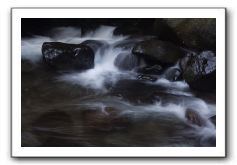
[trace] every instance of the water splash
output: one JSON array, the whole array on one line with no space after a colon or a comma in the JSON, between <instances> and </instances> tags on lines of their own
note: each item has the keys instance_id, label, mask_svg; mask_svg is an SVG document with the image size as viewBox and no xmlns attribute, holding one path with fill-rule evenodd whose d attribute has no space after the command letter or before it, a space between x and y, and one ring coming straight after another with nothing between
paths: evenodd
<instances>
[{"instance_id":1,"label":"water splash","mask_svg":"<svg viewBox=\"0 0 237 165\"><path fill-rule=\"evenodd\" d=\"M100 54L99 50L96 55L97 59L95 60L96 62L94 68L87 70L83 72L76 72L62 75L59 79L74 84L83 85L81 86L88 87L94 89L99 89L106 90L105 85L108 84L112 84L116 82L116 81L124 74L117 69L113 64L116 57L121 51L120 49L115 49L111 47L105 51L103 55Z\"/></svg>"},{"instance_id":2,"label":"water splash","mask_svg":"<svg viewBox=\"0 0 237 165\"><path fill-rule=\"evenodd\" d=\"M84 71L68 73L64 73L57 79L72 84L76 84L84 87L93 89L97 91L98 90L107 91L107 86L115 83L122 78L129 79L133 78L135 74L134 72L127 72L119 70L114 64L116 57L121 53L129 53L129 50L116 47L116 43L123 41L128 37L124 36L113 36L114 27L102 26L95 31L91 31L82 36L81 29L69 27L63 27L54 29L50 36L34 36L31 38L22 39L22 59L27 59L34 63L36 63L42 58L41 49L43 42L53 42L80 43L86 40L98 40L108 42L108 47L103 52L99 48L95 54L95 64L94 68ZM198 113L205 121L205 125L201 126L191 125L192 131L186 133L194 134L200 137L203 143L216 135L215 128L209 118L215 114L215 105L208 104L202 100L195 97L193 95L189 90L188 84L183 81L170 81L163 77L154 82L148 82L154 85L165 87L167 93L178 95L189 96L189 99L184 99L178 103L169 103L164 105L160 101L153 104L145 105L135 105L117 98L107 98L107 100L100 99L87 101L84 105L92 106L100 106L103 110L107 105L118 109L122 109L121 115L126 115L130 114L134 119L143 118L148 114L163 114L167 116L173 115L179 119L184 123L189 124L185 115L187 109L191 109Z\"/></svg>"},{"instance_id":3,"label":"water splash","mask_svg":"<svg viewBox=\"0 0 237 165\"><path fill-rule=\"evenodd\" d=\"M34 63L38 62L42 57L41 48L43 43L46 42L61 42L75 44L79 44L84 41L93 39L94 40L106 41L110 44L112 44L123 40L127 38L126 36L114 36L113 33L115 27L107 26L100 26L96 31L92 31L87 33L84 35L81 34L81 30L80 28L70 27L61 27L53 29L51 31L49 36L34 36L30 38L23 38L22 40L21 49L21 53L22 59L25 59L30 61Z\"/></svg>"}]
</instances>

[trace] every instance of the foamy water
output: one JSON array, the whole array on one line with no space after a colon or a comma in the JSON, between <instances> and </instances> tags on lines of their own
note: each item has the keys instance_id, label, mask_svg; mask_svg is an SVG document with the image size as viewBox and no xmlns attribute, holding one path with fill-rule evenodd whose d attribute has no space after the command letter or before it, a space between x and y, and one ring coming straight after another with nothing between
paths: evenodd
<instances>
[{"instance_id":1,"label":"foamy water","mask_svg":"<svg viewBox=\"0 0 237 165\"><path fill-rule=\"evenodd\" d=\"M114 27L102 26L95 31L89 32L83 36L82 36L80 28L64 27L54 29L50 36L33 36L32 38L22 39L22 59L30 60L33 63L37 63L42 58L41 49L43 42L47 42L54 41L78 44L86 40L96 40L105 41L108 45L106 49L102 51L99 48L95 54L95 64L94 68L83 71L64 73L61 76L57 77L57 80L81 86L99 91L107 92L107 84L111 85L116 84L116 82L122 79L133 79L136 75L136 73L132 71L128 72L123 71L117 68L114 64L116 57L121 53L129 53L129 50L116 47L116 44L126 39L126 36L113 36ZM186 124L188 122L185 115L187 109L191 109L197 112L206 123L202 126L192 125L194 133L198 136L200 136L203 141L208 138L215 137L215 127L209 119L211 117L215 115L215 105L211 104L207 104L204 100L195 97L189 89L189 87L187 83L183 81L169 81L164 77L160 77L157 81L148 83L166 88L166 93L177 95L186 96L190 99L184 99L178 103L174 103L162 104L162 102L157 102L153 104L142 106L144 105L134 105L126 101L112 98L107 100L91 100L83 104L90 106L98 106L102 108L108 106L117 106L120 110L122 107L121 115L132 114L136 114L135 116L143 117L144 114L151 113L162 113L168 115L174 115Z\"/></svg>"}]
</instances>

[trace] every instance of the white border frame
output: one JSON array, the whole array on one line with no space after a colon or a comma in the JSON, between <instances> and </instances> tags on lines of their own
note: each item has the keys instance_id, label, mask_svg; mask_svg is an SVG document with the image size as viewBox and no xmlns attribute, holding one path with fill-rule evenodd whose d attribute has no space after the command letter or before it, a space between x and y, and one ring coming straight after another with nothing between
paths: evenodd
<instances>
[{"instance_id":1,"label":"white border frame","mask_svg":"<svg viewBox=\"0 0 237 165\"><path fill-rule=\"evenodd\" d=\"M226 73L226 69L225 32L225 8L12 8L12 121L12 157L226 157L226 99ZM21 18L216 18L216 65L217 69L216 78L216 135L216 147L21 147L21 57L19 52L21 52Z\"/></svg>"}]
</instances>

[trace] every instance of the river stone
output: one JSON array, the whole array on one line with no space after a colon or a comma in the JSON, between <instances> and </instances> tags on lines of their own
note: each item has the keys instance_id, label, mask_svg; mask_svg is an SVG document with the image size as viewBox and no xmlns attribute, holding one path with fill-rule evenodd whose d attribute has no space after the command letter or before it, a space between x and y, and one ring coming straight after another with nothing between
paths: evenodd
<instances>
[{"instance_id":1,"label":"river stone","mask_svg":"<svg viewBox=\"0 0 237 165\"><path fill-rule=\"evenodd\" d=\"M178 60L184 56L184 53L180 48L169 42L152 39L150 40L148 40L137 43L134 47L132 51L132 53L140 57L143 57L145 60L150 61L157 62L158 64L167 65L174 65Z\"/></svg>"},{"instance_id":2,"label":"river stone","mask_svg":"<svg viewBox=\"0 0 237 165\"><path fill-rule=\"evenodd\" d=\"M187 109L185 113L185 116L187 120L191 123L195 125L202 126L204 125L204 121L200 115L195 111L191 109Z\"/></svg>"},{"instance_id":3,"label":"river stone","mask_svg":"<svg viewBox=\"0 0 237 165\"><path fill-rule=\"evenodd\" d=\"M216 58L214 53L210 51L205 51L195 56L191 56L187 63L187 65L184 71L183 76L183 77L188 84L193 89L206 92L215 92L216 90Z\"/></svg>"},{"instance_id":4,"label":"river stone","mask_svg":"<svg viewBox=\"0 0 237 165\"><path fill-rule=\"evenodd\" d=\"M128 53L120 53L116 58L114 62L115 66L119 68L121 70L131 70L138 66L139 65L139 61L137 57L135 55Z\"/></svg>"},{"instance_id":5,"label":"river stone","mask_svg":"<svg viewBox=\"0 0 237 165\"><path fill-rule=\"evenodd\" d=\"M85 45L90 47L93 51L94 52L96 53L100 48L106 48L107 44L108 45L105 41L95 40L85 40L87 41L83 41L81 44Z\"/></svg>"},{"instance_id":6,"label":"river stone","mask_svg":"<svg viewBox=\"0 0 237 165\"><path fill-rule=\"evenodd\" d=\"M205 50L209 49L214 50L216 49L216 19L214 18L190 18L192 19L186 18L166 18L168 19L164 19L169 26L175 33L181 42L185 47L191 48L199 50Z\"/></svg>"},{"instance_id":7,"label":"river stone","mask_svg":"<svg viewBox=\"0 0 237 165\"><path fill-rule=\"evenodd\" d=\"M42 46L42 50L43 58L44 62L54 69L60 69L64 70L67 69L71 70L76 69L89 69L94 67L94 55L93 51L89 46L81 44L70 44L58 42L44 42Z\"/></svg>"},{"instance_id":8,"label":"river stone","mask_svg":"<svg viewBox=\"0 0 237 165\"><path fill-rule=\"evenodd\" d=\"M149 66L141 67L137 69L136 68L136 72L143 74L158 75L162 73L163 69L164 68L160 65L156 64L157 65Z\"/></svg>"},{"instance_id":9,"label":"river stone","mask_svg":"<svg viewBox=\"0 0 237 165\"><path fill-rule=\"evenodd\" d=\"M168 80L172 81L176 81L180 79L181 74L181 70L179 68L171 67L173 68L169 68L167 71L166 70L163 76Z\"/></svg>"}]
</instances>

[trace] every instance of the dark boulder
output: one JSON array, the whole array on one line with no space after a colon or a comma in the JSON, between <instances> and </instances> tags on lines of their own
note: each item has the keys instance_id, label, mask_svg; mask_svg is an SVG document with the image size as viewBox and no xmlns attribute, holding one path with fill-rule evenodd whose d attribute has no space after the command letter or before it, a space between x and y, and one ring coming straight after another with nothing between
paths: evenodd
<instances>
[{"instance_id":1,"label":"dark boulder","mask_svg":"<svg viewBox=\"0 0 237 165\"><path fill-rule=\"evenodd\" d=\"M181 70L180 69L175 67L170 67L172 68L169 68L165 71L163 75L165 79L166 78L168 80L172 81L176 81L181 79Z\"/></svg>"},{"instance_id":2,"label":"dark boulder","mask_svg":"<svg viewBox=\"0 0 237 165\"><path fill-rule=\"evenodd\" d=\"M169 19L164 19L171 29L174 31L178 38L184 46L195 49L200 50L207 50L207 49L211 50L215 50L216 48L216 19L212 18L167 18Z\"/></svg>"},{"instance_id":3,"label":"dark boulder","mask_svg":"<svg viewBox=\"0 0 237 165\"><path fill-rule=\"evenodd\" d=\"M184 54L183 50L173 44L169 42L152 39L150 40L148 40L137 43L134 47L132 51L132 53L140 57L142 57L147 61L149 62L150 61L156 62L162 65L174 65L178 60L184 56Z\"/></svg>"},{"instance_id":4,"label":"dark boulder","mask_svg":"<svg viewBox=\"0 0 237 165\"><path fill-rule=\"evenodd\" d=\"M169 41L173 43L178 44L180 43L180 40L179 40L177 35L173 30L166 22L164 19L158 18L157 20L156 18L152 27L152 34L156 36L159 39L163 41Z\"/></svg>"},{"instance_id":5,"label":"dark boulder","mask_svg":"<svg viewBox=\"0 0 237 165\"><path fill-rule=\"evenodd\" d=\"M139 65L139 61L137 57L135 55L128 53L122 53L120 54L119 54L116 58L114 62L115 66L122 70L131 70L138 66Z\"/></svg>"},{"instance_id":6,"label":"dark boulder","mask_svg":"<svg viewBox=\"0 0 237 165\"><path fill-rule=\"evenodd\" d=\"M148 66L147 66L136 69L136 72L143 74L158 75L162 73L163 69L163 67L157 64L158 65Z\"/></svg>"},{"instance_id":7,"label":"dark boulder","mask_svg":"<svg viewBox=\"0 0 237 165\"><path fill-rule=\"evenodd\" d=\"M187 62L187 64L183 74L183 77L188 84L193 89L206 92L215 92L216 90L216 58L213 52L209 51L205 51L201 53L200 54L191 56Z\"/></svg>"},{"instance_id":8,"label":"dark boulder","mask_svg":"<svg viewBox=\"0 0 237 165\"><path fill-rule=\"evenodd\" d=\"M53 68L58 69L89 69L94 67L94 54L92 49L88 46L81 44L69 44L58 42L44 42L42 46L42 50L43 58L44 62Z\"/></svg>"}]
</instances>

